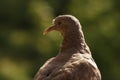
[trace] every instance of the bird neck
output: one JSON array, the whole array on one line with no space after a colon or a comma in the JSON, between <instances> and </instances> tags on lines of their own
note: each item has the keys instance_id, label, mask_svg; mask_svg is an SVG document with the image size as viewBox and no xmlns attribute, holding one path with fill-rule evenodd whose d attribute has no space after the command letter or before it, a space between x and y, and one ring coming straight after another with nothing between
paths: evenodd
<instances>
[{"instance_id":1,"label":"bird neck","mask_svg":"<svg viewBox=\"0 0 120 80\"><path fill-rule=\"evenodd\" d=\"M90 53L90 51L86 43L85 43L84 36L82 30L78 30L78 31L71 31L71 32L66 33L63 35L63 41L61 46L60 53L63 53L64 52L64 53L66 52L67 53L68 52L69 53L69 52L78 53L78 52L82 54L84 54L84 53ZM68 51L70 51L68 52Z\"/></svg>"}]
</instances>

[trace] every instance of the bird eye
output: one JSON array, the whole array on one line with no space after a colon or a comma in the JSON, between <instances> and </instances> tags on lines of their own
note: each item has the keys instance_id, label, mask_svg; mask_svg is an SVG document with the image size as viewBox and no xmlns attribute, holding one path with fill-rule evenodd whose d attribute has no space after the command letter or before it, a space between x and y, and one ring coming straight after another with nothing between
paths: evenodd
<instances>
[{"instance_id":1,"label":"bird eye","mask_svg":"<svg viewBox=\"0 0 120 80\"><path fill-rule=\"evenodd\" d=\"M62 24L60 23L62 22L58 22L58 25Z\"/></svg>"}]
</instances>

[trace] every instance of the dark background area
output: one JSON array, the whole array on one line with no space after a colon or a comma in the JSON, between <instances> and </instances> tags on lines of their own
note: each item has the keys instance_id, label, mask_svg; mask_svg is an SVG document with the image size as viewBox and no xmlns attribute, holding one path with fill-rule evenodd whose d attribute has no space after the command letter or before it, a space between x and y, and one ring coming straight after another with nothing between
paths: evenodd
<instances>
[{"instance_id":1,"label":"dark background area","mask_svg":"<svg viewBox=\"0 0 120 80\"><path fill-rule=\"evenodd\" d=\"M60 34L58 32L54 32L54 31L45 36L42 35L43 30L47 27L51 27L52 19L57 16L63 14L70 14L76 16L80 21L83 28L84 33L86 41L90 48L93 56L101 72L102 76L102 80L120 80L120 26L120 1L118 0L0 0L0 80L32 80L37 71L41 65L43 65L45 61L49 58L54 56L58 53L60 45L62 39Z\"/></svg>"}]
</instances>

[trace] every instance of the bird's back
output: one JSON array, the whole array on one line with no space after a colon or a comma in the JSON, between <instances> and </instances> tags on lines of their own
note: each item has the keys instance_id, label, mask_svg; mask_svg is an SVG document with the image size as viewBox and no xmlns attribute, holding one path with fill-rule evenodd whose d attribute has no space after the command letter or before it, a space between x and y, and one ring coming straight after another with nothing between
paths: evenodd
<instances>
[{"instance_id":1,"label":"bird's back","mask_svg":"<svg viewBox=\"0 0 120 80\"><path fill-rule=\"evenodd\" d=\"M75 54L70 55L72 56L68 56L62 57L61 55L54 58L52 58L45 63L40 69L36 75L34 79L35 80L101 80L100 72L99 71L95 63L92 59L93 58L89 56L89 57L84 56L84 54L77 53Z\"/></svg>"}]
</instances>

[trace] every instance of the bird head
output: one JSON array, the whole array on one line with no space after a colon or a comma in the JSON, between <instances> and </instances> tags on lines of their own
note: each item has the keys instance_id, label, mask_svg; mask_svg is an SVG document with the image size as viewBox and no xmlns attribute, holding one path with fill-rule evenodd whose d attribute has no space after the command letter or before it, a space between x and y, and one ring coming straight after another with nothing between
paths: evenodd
<instances>
[{"instance_id":1,"label":"bird head","mask_svg":"<svg viewBox=\"0 0 120 80\"><path fill-rule=\"evenodd\" d=\"M70 33L74 31L79 30L80 26L79 20L73 16L71 15L61 15L59 16L54 19L53 20L53 25L50 27L46 29L45 30L43 33L44 35L51 31L56 30L54 31L59 31L60 33L64 35L67 31L68 32Z\"/></svg>"}]
</instances>

